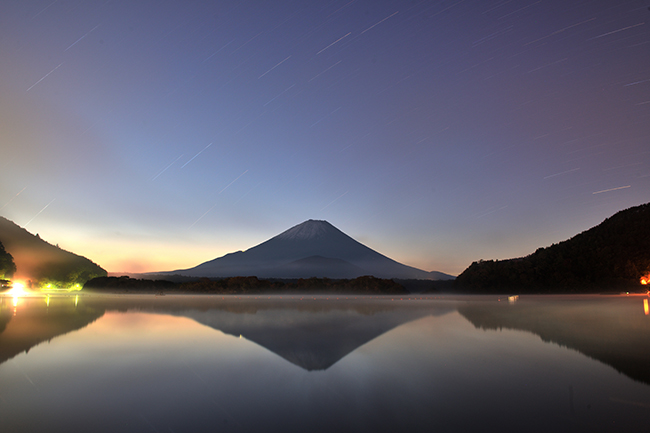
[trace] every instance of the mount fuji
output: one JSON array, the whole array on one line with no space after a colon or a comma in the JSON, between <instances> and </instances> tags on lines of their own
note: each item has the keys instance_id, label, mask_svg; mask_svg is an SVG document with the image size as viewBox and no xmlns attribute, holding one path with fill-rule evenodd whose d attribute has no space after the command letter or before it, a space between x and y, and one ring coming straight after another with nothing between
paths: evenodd
<instances>
[{"instance_id":1,"label":"mount fuji","mask_svg":"<svg viewBox=\"0 0 650 433\"><path fill-rule=\"evenodd\" d=\"M264 242L245 251L238 251L203 263L192 268L159 273L155 275L179 275L193 277L213 277L256 276L260 278L308 278L312 277L340 279L370 275L380 278L447 280L455 277L439 272L429 272L402 264L383 255L358 242L326 221L308 220Z\"/></svg>"}]
</instances>

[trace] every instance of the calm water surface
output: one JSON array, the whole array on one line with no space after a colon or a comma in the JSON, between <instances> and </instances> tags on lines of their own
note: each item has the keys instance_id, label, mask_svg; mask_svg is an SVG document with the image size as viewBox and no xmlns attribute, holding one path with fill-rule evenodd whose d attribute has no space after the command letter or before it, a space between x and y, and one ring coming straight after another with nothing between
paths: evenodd
<instances>
[{"instance_id":1,"label":"calm water surface","mask_svg":"<svg viewBox=\"0 0 650 433\"><path fill-rule=\"evenodd\" d=\"M279 297L269 298L200 296L83 296L40 298L0 298L0 431L5 432L77 431L92 432L313 431L541 431L648 431L650 424L650 320L646 296L522 297L511 303L504 297L407 298Z\"/></svg>"}]
</instances>

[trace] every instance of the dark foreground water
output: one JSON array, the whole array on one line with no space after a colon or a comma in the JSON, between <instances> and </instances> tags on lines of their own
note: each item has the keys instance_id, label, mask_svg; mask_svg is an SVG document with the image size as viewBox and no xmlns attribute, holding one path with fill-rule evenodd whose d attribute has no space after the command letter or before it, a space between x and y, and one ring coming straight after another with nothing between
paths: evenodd
<instances>
[{"instance_id":1,"label":"dark foreground water","mask_svg":"<svg viewBox=\"0 0 650 433\"><path fill-rule=\"evenodd\" d=\"M76 296L41 298L0 298L0 432L101 432L354 431L451 432L474 431L539 432L650 431L650 321L646 296L525 297L509 302L507 297L405 298L286 297L260 298L251 297L181 296Z\"/></svg>"}]
</instances>

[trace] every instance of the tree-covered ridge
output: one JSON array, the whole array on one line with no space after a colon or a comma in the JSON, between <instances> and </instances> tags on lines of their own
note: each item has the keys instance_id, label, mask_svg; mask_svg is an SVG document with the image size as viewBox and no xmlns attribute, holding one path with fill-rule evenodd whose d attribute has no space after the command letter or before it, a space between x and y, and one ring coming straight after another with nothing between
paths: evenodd
<instances>
[{"instance_id":1,"label":"tree-covered ridge","mask_svg":"<svg viewBox=\"0 0 650 433\"><path fill-rule=\"evenodd\" d=\"M12 255L5 250L4 245L0 241L0 279L10 279L16 271L16 266L13 260Z\"/></svg>"},{"instance_id":2,"label":"tree-covered ridge","mask_svg":"<svg viewBox=\"0 0 650 433\"><path fill-rule=\"evenodd\" d=\"M0 217L0 239L7 251L13 258L15 265L15 271L13 278L23 280L33 289L80 289L85 282L95 277L108 275L105 270L85 257L66 251L41 239L38 234L34 235L11 221Z\"/></svg>"},{"instance_id":3,"label":"tree-covered ridge","mask_svg":"<svg viewBox=\"0 0 650 433\"><path fill-rule=\"evenodd\" d=\"M456 288L478 290L484 292L502 292L506 290L514 290L520 292L561 292L566 291L589 292L607 290L617 288L640 288L640 279L650 272L650 204L643 204L617 213L600 224L568 240L538 250L526 257L499 261L492 260L475 262L456 278Z\"/></svg>"}]
</instances>

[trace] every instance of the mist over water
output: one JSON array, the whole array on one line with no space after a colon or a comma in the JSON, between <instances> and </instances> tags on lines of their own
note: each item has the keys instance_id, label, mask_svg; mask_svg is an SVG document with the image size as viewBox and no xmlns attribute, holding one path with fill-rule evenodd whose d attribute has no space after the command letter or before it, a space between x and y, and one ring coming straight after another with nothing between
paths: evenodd
<instances>
[{"instance_id":1,"label":"mist over water","mask_svg":"<svg viewBox=\"0 0 650 433\"><path fill-rule=\"evenodd\" d=\"M0 299L0 386L1 392L0 421L7 431L301 431L413 431L437 429L441 431L612 431L635 431L645 425L650 407L650 380L636 371L635 363L650 361L642 343L650 340L650 320L641 297L591 297L525 298L514 301L496 297L416 298L333 296L223 296L71 296L65 297ZM602 348L601 353L588 352L596 340ZM599 317L590 323L584 317Z\"/></svg>"}]
</instances>

